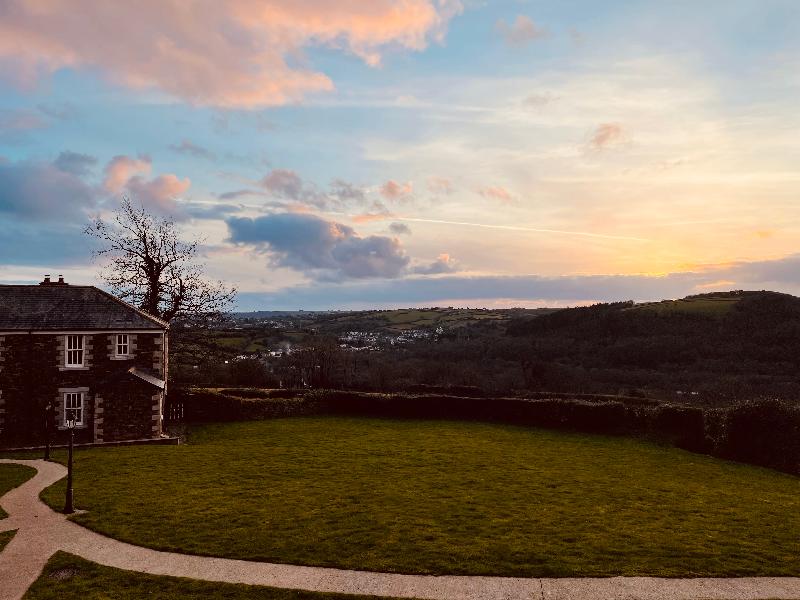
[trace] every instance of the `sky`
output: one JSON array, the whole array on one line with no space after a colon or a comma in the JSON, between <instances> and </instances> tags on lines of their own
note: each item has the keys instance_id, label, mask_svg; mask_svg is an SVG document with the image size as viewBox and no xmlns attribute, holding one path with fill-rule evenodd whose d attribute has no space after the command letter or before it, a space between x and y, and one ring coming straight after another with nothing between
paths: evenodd
<instances>
[{"instance_id":1,"label":"sky","mask_svg":"<svg viewBox=\"0 0 800 600\"><path fill-rule=\"evenodd\" d=\"M616 300L655 300L726 289L771 289L800 295L800 3L795 0L605 0L370 0L140 0L128 3L80 0L0 0L0 283L36 283L46 274L63 274L70 283L97 284L102 261L92 257L93 243L82 231L92 217L111 215L123 197L175 222L185 236L202 238L201 255L208 275L238 288L237 310L318 310L429 306L512 307L564 306Z\"/></svg>"}]
</instances>

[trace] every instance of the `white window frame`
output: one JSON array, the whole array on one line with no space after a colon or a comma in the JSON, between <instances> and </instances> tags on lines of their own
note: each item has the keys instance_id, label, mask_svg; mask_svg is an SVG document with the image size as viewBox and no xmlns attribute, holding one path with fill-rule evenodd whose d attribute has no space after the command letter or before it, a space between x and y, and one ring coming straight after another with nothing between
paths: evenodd
<instances>
[{"instance_id":1,"label":"white window frame","mask_svg":"<svg viewBox=\"0 0 800 600\"><path fill-rule=\"evenodd\" d=\"M69 334L65 336L64 347L64 365L68 368L81 368L85 366L85 336L81 335ZM74 356L80 357L80 362L71 362L70 359ZM76 347L72 347L71 342L76 341Z\"/></svg>"},{"instance_id":2,"label":"white window frame","mask_svg":"<svg viewBox=\"0 0 800 600\"><path fill-rule=\"evenodd\" d=\"M126 358L130 356L130 335L126 333L114 334L114 341L115 357L120 358ZM125 352L120 352L121 348Z\"/></svg>"},{"instance_id":3,"label":"white window frame","mask_svg":"<svg viewBox=\"0 0 800 600\"><path fill-rule=\"evenodd\" d=\"M75 427L83 427L85 418L85 392L81 391L73 391L71 392L63 392L63 416L62 423L65 428L67 425L67 419L68 411L77 410L80 417L80 419L75 418ZM76 400L77 402L77 406L74 405ZM73 403L73 407L69 405Z\"/></svg>"}]
</instances>

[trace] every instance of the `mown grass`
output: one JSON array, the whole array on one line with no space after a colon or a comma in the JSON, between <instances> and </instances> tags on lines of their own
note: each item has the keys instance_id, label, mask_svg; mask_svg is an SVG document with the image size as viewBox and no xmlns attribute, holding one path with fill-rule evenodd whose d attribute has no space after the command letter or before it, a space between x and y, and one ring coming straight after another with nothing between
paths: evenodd
<instances>
[{"instance_id":1,"label":"mown grass","mask_svg":"<svg viewBox=\"0 0 800 600\"><path fill-rule=\"evenodd\" d=\"M21 465L5 464L0 464L0 498L9 491L22 484L34 475L36 471L29 467ZM0 552L14 535L14 531L0 532ZM0 507L0 519L4 519L9 515Z\"/></svg>"},{"instance_id":2,"label":"mown grass","mask_svg":"<svg viewBox=\"0 0 800 600\"><path fill-rule=\"evenodd\" d=\"M176 447L135 447L81 450L76 453L75 497L78 507L90 512L74 517L77 522L125 541L166 550L258 560L385 571L528 576L601 576L624 575L685 576L800 575L800 478L628 439L572 434L477 423L316 417L202 426L191 430L189 444ZM63 482L45 491L44 498L57 508L63 500Z\"/></svg>"},{"instance_id":3,"label":"mown grass","mask_svg":"<svg viewBox=\"0 0 800 600\"><path fill-rule=\"evenodd\" d=\"M67 599L96 600L137 600L144 598L159 600L205 600L209 598L220 598L231 600L367 600L367 596L359 596L310 592L237 584L204 582L191 579L143 574L106 567L63 552L58 552L46 564L42 574L24 596L24 600L62 600Z\"/></svg>"}]
</instances>

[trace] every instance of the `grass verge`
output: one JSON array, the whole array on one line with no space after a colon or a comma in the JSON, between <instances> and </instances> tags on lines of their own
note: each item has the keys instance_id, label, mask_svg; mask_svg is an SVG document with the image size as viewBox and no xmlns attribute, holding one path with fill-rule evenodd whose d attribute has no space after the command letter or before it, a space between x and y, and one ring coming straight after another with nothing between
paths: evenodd
<instances>
[{"instance_id":1,"label":"grass verge","mask_svg":"<svg viewBox=\"0 0 800 600\"><path fill-rule=\"evenodd\" d=\"M628 439L572 434L479 423L314 417L193 427L187 446L87 449L76 452L75 498L78 507L90 511L73 519L95 530L132 543L172 551L266 561L412 573L489 574L515 576L611 576L615 575L690 576L800 575L800 478ZM63 481L45 491L44 498L58 509L65 493Z\"/></svg>"},{"instance_id":2,"label":"grass verge","mask_svg":"<svg viewBox=\"0 0 800 600\"><path fill-rule=\"evenodd\" d=\"M58 552L47 563L42 574L24 596L24 600L60 600L69 599L94 600L137 600L141 598L149 598L155 600L205 600L209 598L223 598L229 600L363 600L374 597L319 593L236 584L205 582L184 578L151 575L126 571L100 565L63 552Z\"/></svg>"},{"instance_id":3,"label":"grass verge","mask_svg":"<svg viewBox=\"0 0 800 600\"><path fill-rule=\"evenodd\" d=\"M9 491L17 487L32 477L36 474L36 470L28 466L12 464L0 464L0 498ZM0 519L7 517L7 513L0 507Z\"/></svg>"},{"instance_id":4,"label":"grass verge","mask_svg":"<svg viewBox=\"0 0 800 600\"><path fill-rule=\"evenodd\" d=\"M21 465L5 464L0 464L0 498L13 488L17 487L35 475L36 471L29 467ZM7 543L13 538L15 531L0 532L0 550L1 552ZM0 519L4 519L9 515L0 507Z\"/></svg>"}]
</instances>

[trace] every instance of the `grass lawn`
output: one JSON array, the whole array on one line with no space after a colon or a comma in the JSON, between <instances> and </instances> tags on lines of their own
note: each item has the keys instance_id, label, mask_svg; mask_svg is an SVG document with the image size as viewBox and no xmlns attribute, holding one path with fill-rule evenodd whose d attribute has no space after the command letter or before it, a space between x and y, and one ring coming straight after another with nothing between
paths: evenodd
<instances>
[{"instance_id":1,"label":"grass lawn","mask_svg":"<svg viewBox=\"0 0 800 600\"><path fill-rule=\"evenodd\" d=\"M209 598L221 598L229 600L363 600L374 597L318 593L234 584L203 582L190 579L142 574L102 566L60 551L48 561L41 575L24 596L24 600L62 600L67 599L96 600L138 600L145 597L156 600L205 600Z\"/></svg>"},{"instance_id":2,"label":"grass lawn","mask_svg":"<svg viewBox=\"0 0 800 600\"><path fill-rule=\"evenodd\" d=\"M0 464L0 497L12 489L19 486L34 475L36 471L30 467L19 465ZM0 552L14 535L13 531L0 532ZM2 508L0 508L0 520L8 516Z\"/></svg>"},{"instance_id":3,"label":"grass lawn","mask_svg":"<svg viewBox=\"0 0 800 600\"><path fill-rule=\"evenodd\" d=\"M17 487L32 477L36 474L36 470L28 466L11 464L0 464L0 498L9 491ZM0 507L0 519L5 518L8 514Z\"/></svg>"},{"instance_id":4,"label":"grass lawn","mask_svg":"<svg viewBox=\"0 0 800 600\"><path fill-rule=\"evenodd\" d=\"M90 512L73 517L78 522L119 539L159 549L258 560L401 572L551 576L654 575L667 576L800 575L800 478L622 438L570 434L479 423L311 417L244 423L218 424L192 428L188 445L91 449L76 452L75 495L77 506ZM63 501L64 481L45 491L45 499L58 509Z\"/></svg>"}]
</instances>

